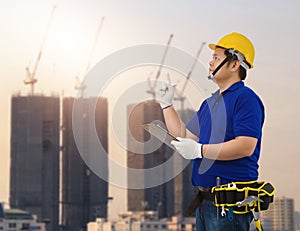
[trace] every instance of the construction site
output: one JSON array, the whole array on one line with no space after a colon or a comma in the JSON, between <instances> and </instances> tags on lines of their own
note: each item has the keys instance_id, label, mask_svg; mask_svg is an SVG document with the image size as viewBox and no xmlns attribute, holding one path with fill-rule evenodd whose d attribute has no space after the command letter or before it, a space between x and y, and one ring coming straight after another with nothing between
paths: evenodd
<instances>
[{"instance_id":1,"label":"construction site","mask_svg":"<svg viewBox=\"0 0 300 231\"><path fill-rule=\"evenodd\" d=\"M207 49L207 36L200 36L188 46L187 51L181 48L184 35L178 35L177 27L162 30L155 23L160 42L148 40L108 50L109 43L118 44L118 40L126 40L131 27L127 24L121 27L124 38L117 36L109 40L106 35L117 29L112 27L114 18L110 18L110 11L98 13L92 24L77 23L79 28L89 27L92 33L84 35L86 44L76 43L74 49L84 47L84 55L80 55L80 64L71 65L74 70L67 69L73 75L65 79L65 83L55 89L57 82L56 78L45 80L45 65L49 62L54 74L65 64L51 62L62 54L50 55L53 48L51 43L61 23L60 3L64 7L68 4L61 2L52 5L40 19L40 26L36 36L39 40L24 65L18 67L23 73L23 77L18 76L18 82L14 82L14 89L9 96L9 154L6 180L9 184L7 199L0 204L0 230L12 231L23 230L58 231L150 231L155 230L196 231L196 220L194 216L187 215L185 210L198 192L197 188L191 185L192 162L179 158L173 147L165 143L145 130L142 125L154 123L166 130L166 122L155 91L160 81L168 81L175 86L174 103L181 120L186 124L200 107L192 98L204 99L212 94L217 87L207 79L207 65L202 62L210 55ZM295 231L300 230L298 201L292 193L284 193L280 185L269 209L261 212L259 220L265 231ZM273 177L272 165L263 157L260 169L262 177L273 180L279 186L279 178ZM69 63L79 54L70 52ZM258 230L253 220L250 230ZM145 26L150 26L152 22L146 21ZM78 13L82 5L78 4ZM265 154L269 146L265 145Z\"/></svg>"}]
</instances>

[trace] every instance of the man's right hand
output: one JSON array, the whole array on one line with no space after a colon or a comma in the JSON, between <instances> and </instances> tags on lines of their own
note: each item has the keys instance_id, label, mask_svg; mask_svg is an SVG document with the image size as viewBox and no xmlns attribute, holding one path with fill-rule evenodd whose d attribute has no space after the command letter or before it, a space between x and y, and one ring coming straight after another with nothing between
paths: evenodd
<instances>
[{"instance_id":1,"label":"man's right hand","mask_svg":"<svg viewBox=\"0 0 300 231\"><path fill-rule=\"evenodd\" d=\"M199 143L189 138L176 137L178 138L176 139L180 141L178 141L172 140L171 143L176 149L180 155L181 154L185 159L191 159L202 158L202 144Z\"/></svg>"},{"instance_id":2,"label":"man's right hand","mask_svg":"<svg viewBox=\"0 0 300 231\"><path fill-rule=\"evenodd\" d=\"M164 81L158 81L154 90L155 90L155 93L156 99L160 104L161 108L164 109L172 105L175 89L174 88L171 84Z\"/></svg>"}]
</instances>

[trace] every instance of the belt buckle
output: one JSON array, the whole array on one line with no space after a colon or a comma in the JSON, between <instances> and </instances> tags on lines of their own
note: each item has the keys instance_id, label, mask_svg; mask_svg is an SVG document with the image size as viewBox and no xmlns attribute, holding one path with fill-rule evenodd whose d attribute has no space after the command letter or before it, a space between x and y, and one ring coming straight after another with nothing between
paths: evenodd
<instances>
[{"instance_id":1,"label":"belt buckle","mask_svg":"<svg viewBox=\"0 0 300 231\"><path fill-rule=\"evenodd\" d=\"M198 190L202 192L209 192L210 191L209 188L206 188L201 186L197 186Z\"/></svg>"}]
</instances>

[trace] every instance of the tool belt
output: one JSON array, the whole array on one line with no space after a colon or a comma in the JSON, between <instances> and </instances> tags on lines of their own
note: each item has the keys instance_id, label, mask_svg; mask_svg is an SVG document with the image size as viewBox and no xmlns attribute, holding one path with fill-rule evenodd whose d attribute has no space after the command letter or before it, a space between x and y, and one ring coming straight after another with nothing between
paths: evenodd
<instances>
[{"instance_id":1,"label":"tool belt","mask_svg":"<svg viewBox=\"0 0 300 231\"><path fill-rule=\"evenodd\" d=\"M253 211L259 212L260 211L269 209L269 204L273 202L273 198L275 193L275 189L271 183L263 181L250 181L248 182L234 182L227 184L222 185L218 187L215 186L207 191L203 191L199 190L198 194L192 201L185 212L189 215L192 215L203 200L209 200L214 202L215 206L223 206L227 211L229 207L233 207L233 212L237 214L244 214ZM261 201L256 201L251 204L240 204L238 203L250 196L258 197Z\"/></svg>"}]
</instances>

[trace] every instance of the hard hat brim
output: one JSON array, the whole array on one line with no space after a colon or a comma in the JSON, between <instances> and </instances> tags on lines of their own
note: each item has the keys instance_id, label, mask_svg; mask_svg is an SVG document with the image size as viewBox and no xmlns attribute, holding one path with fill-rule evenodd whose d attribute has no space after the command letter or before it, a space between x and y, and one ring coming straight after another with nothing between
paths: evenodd
<instances>
[{"instance_id":1,"label":"hard hat brim","mask_svg":"<svg viewBox=\"0 0 300 231\"><path fill-rule=\"evenodd\" d=\"M211 50L215 50L217 46L217 44L208 44L208 46Z\"/></svg>"}]
</instances>

